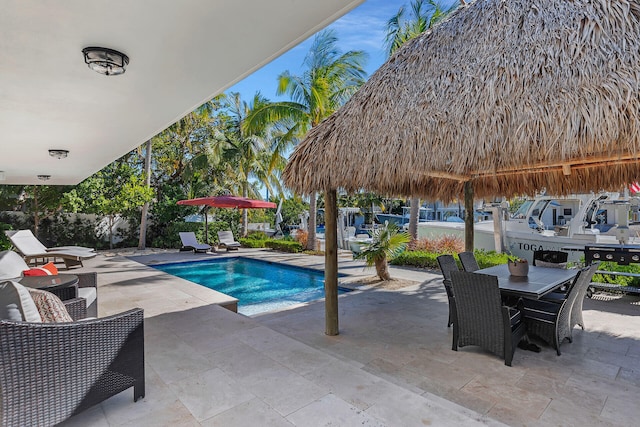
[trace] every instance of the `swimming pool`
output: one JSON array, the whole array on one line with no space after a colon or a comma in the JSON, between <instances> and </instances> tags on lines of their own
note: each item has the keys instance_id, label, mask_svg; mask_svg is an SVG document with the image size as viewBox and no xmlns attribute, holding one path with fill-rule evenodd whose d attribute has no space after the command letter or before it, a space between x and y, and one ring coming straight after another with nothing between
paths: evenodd
<instances>
[{"instance_id":1,"label":"swimming pool","mask_svg":"<svg viewBox=\"0 0 640 427\"><path fill-rule=\"evenodd\" d=\"M245 258L234 258L230 259L199 261L170 264L164 264L152 266L162 271L234 297L238 299L238 312L247 315L252 315L275 310L300 303L319 299L324 297L324 274L313 270Z\"/></svg>"}]
</instances>

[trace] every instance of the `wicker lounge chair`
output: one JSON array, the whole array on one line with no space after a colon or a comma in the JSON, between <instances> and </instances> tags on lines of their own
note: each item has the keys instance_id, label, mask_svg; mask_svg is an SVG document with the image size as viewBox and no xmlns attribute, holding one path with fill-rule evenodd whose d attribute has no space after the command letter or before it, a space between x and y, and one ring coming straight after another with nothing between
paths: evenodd
<instances>
[{"instance_id":1,"label":"wicker lounge chair","mask_svg":"<svg viewBox=\"0 0 640 427\"><path fill-rule=\"evenodd\" d=\"M82 266L82 260L94 258L97 254L90 248L75 246L69 246L50 248L45 247L33 234L30 230L19 230L17 231L6 231L5 233L15 247L23 256L28 263L32 261L54 259L59 258L63 260L67 268L74 266Z\"/></svg>"},{"instance_id":2,"label":"wicker lounge chair","mask_svg":"<svg viewBox=\"0 0 640 427\"><path fill-rule=\"evenodd\" d=\"M232 231L229 230L225 231L218 231L219 246L223 246L228 250L226 251L237 249L242 245L239 242L235 241L233 236Z\"/></svg>"},{"instance_id":3,"label":"wicker lounge chair","mask_svg":"<svg viewBox=\"0 0 640 427\"><path fill-rule=\"evenodd\" d=\"M7 427L18 426L48 426L57 424L108 398L129 388L134 387L134 402L145 395L143 309L134 309L110 317L66 323L34 323L0 320L0 390L0 425Z\"/></svg>"},{"instance_id":4,"label":"wicker lounge chair","mask_svg":"<svg viewBox=\"0 0 640 427\"><path fill-rule=\"evenodd\" d=\"M443 283L447 294L449 306L448 327L455 323L456 309L455 300L451 283L451 272L455 271L459 271L455 258L451 255L445 254L437 257L438 264L443 275Z\"/></svg>"},{"instance_id":5,"label":"wicker lounge chair","mask_svg":"<svg viewBox=\"0 0 640 427\"><path fill-rule=\"evenodd\" d=\"M502 305L498 281L495 276L459 271L452 271L451 275L452 285L456 303L456 318L454 322L453 341L452 349L456 352L459 346L476 345L504 358L506 366L511 366L513 357L518 344L525 334L526 330L525 325L521 320L520 310Z\"/></svg>"},{"instance_id":6,"label":"wicker lounge chair","mask_svg":"<svg viewBox=\"0 0 640 427\"><path fill-rule=\"evenodd\" d=\"M460 260L464 271L469 272L473 272L479 270L480 268L473 252L464 252L457 254Z\"/></svg>"},{"instance_id":7,"label":"wicker lounge chair","mask_svg":"<svg viewBox=\"0 0 640 427\"><path fill-rule=\"evenodd\" d=\"M182 246L181 250L191 250L195 252L207 252L211 250L211 246L207 244L199 243L197 240L194 232L179 232L179 235L183 246Z\"/></svg>"},{"instance_id":8,"label":"wicker lounge chair","mask_svg":"<svg viewBox=\"0 0 640 427\"><path fill-rule=\"evenodd\" d=\"M584 298L592 277L598 267L599 263L595 263L580 272L576 277L565 299L557 302L523 299L522 304L522 309L529 333L539 337L556 349L557 355L561 355L560 346L565 339L572 343L572 329L577 324L583 326L582 315L582 302ZM578 297L582 299L578 302ZM572 314L574 310L576 315Z\"/></svg>"}]
</instances>

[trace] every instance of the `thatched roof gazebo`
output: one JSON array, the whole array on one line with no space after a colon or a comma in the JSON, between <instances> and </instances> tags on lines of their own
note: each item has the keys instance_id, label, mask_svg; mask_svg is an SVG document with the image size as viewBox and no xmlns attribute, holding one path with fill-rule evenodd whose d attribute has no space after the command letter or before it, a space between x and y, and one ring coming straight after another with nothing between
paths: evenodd
<instances>
[{"instance_id":1,"label":"thatched roof gazebo","mask_svg":"<svg viewBox=\"0 0 640 427\"><path fill-rule=\"evenodd\" d=\"M293 153L284 174L287 186L298 193L364 190L390 195L418 196L447 201L467 193L467 198L531 193L543 187L551 194L617 188L640 177L640 1L595 2L584 0L480 0L460 8L445 21L399 49L341 109L311 131ZM327 276L334 270L327 250Z\"/></svg>"}]
</instances>

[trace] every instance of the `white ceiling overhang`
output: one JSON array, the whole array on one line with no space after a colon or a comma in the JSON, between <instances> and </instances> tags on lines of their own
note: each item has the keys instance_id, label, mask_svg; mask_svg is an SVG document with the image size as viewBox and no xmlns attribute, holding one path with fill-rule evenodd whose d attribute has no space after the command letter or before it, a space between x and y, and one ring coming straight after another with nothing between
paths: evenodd
<instances>
[{"instance_id":1,"label":"white ceiling overhang","mask_svg":"<svg viewBox=\"0 0 640 427\"><path fill-rule=\"evenodd\" d=\"M360 4L363 0L103 0L3 0L0 15L0 168L5 178L0 184L43 184L36 175L52 175L47 184L76 184L160 132L192 110L258 69ZM108 77L93 72L85 65L81 50L88 46L100 46L118 50L129 56L130 62L125 75ZM67 159L59 160L48 155L48 149L67 149L70 153Z\"/></svg>"}]
</instances>

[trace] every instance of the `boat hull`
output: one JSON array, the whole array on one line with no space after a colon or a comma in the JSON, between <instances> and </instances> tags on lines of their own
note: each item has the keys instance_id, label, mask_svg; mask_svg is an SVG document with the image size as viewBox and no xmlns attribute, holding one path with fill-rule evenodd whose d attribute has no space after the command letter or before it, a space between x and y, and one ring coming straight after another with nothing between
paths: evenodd
<instances>
[{"instance_id":1,"label":"boat hull","mask_svg":"<svg viewBox=\"0 0 640 427\"><path fill-rule=\"evenodd\" d=\"M532 231L528 233L508 230L505 234L503 251L532 262L535 250L557 250L569 252L569 262L580 262L584 255L584 247L589 244L598 243L617 244L616 236L587 233L589 234L576 234L571 237L554 235L546 235ZM464 224L441 222L431 222L418 224L418 238L436 239L448 236L453 236L464 240ZM489 251L496 251L495 234L493 228L493 222L489 221L474 224L474 248ZM631 241L636 244L635 239Z\"/></svg>"}]
</instances>

